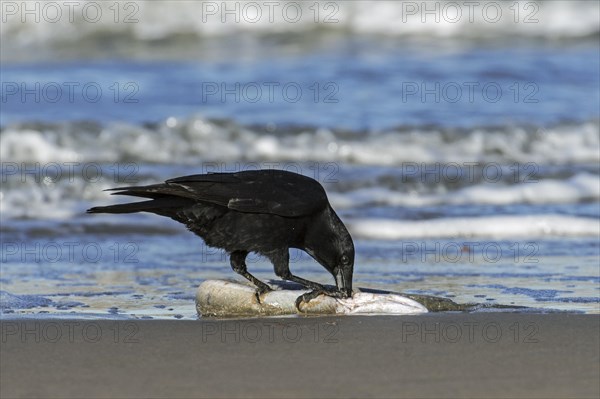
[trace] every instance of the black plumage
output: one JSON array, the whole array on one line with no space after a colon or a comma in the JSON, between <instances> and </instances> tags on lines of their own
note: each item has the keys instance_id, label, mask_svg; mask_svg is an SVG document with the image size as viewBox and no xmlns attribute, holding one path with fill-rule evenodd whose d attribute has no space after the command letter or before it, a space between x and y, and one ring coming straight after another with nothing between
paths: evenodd
<instances>
[{"instance_id":1,"label":"black plumage","mask_svg":"<svg viewBox=\"0 0 600 399\"><path fill-rule=\"evenodd\" d=\"M162 184L110 189L117 195L127 195L151 199L147 201L90 208L88 213L120 213L149 212L168 217L186 225L188 229L203 239L208 246L224 249L229 254L232 269L255 284L259 295L270 290L269 286L256 278L246 270L245 258L251 251L267 257L273 264L276 275L283 279L296 282L314 290L306 299L310 299L320 293L345 297L351 295L354 258L354 247L352 239L346 228L330 205L323 187L315 180L299 174L277 170L259 170L233 173L220 173L193 175L171 179ZM328 290L322 285L293 275L289 268L289 248L297 248L305 251L330 272L335 278L337 290Z\"/></svg>"}]
</instances>

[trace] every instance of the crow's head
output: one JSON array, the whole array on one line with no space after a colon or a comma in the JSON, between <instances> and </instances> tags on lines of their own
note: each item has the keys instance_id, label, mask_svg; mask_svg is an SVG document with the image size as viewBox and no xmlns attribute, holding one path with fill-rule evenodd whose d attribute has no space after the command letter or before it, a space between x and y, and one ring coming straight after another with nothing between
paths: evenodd
<instances>
[{"instance_id":1,"label":"crow's head","mask_svg":"<svg viewBox=\"0 0 600 399\"><path fill-rule=\"evenodd\" d=\"M305 250L331 273L335 279L338 290L343 296L348 297L352 295L352 282L355 252L352 238L343 223L331 207L327 207L314 221L307 231Z\"/></svg>"}]
</instances>

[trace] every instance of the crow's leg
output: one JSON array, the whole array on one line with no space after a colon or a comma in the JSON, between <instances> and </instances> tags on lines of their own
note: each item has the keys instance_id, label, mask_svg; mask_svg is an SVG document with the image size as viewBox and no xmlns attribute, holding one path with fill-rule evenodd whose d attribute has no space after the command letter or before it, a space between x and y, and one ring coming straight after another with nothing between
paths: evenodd
<instances>
[{"instance_id":1,"label":"crow's leg","mask_svg":"<svg viewBox=\"0 0 600 399\"><path fill-rule=\"evenodd\" d=\"M295 282L307 288L315 290L319 290L322 292L326 292L327 290L324 286L318 283L307 280L296 276L291 273L289 269L289 253L287 249L286 250L276 251L272 252L268 254L269 259L271 260L274 266L275 274L282 279Z\"/></svg>"},{"instance_id":2,"label":"crow's leg","mask_svg":"<svg viewBox=\"0 0 600 399\"><path fill-rule=\"evenodd\" d=\"M272 290L268 285L258 279L247 271L247 267L245 263L245 260L249 252L243 251L235 251L230 254L230 260L231 266L234 271L253 283L257 288L256 295L259 302L260 302L260 295Z\"/></svg>"},{"instance_id":3,"label":"crow's leg","mask_svg":"<svg viewBox=\"0 0 600 399\"><path fill-rule=\"evenodd\" d=\"M292 281L302 285L313 290L300 296L296 299L295 306L300 312L300 304L303 302L308 302L322 294L338 298L344 297L343 294L335 289L329 289L321 284L298 277L292 274L289 269L289 254L288 250L270 252L269 257L273 263L276 275L285 280Z\"/></svg>"}]
</instances>

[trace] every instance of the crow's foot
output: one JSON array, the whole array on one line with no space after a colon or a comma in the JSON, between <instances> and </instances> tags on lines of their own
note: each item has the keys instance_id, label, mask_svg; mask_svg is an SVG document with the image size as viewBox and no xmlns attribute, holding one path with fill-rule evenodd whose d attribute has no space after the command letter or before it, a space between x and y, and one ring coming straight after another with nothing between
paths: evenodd
<instances>
[{"instance_id":1,"label":"crow's foot","mask_svg":"<svg viewBox=\"0 0 600 399\"><path fill-rule=\"evenodd\" d=\"M303 303L307 303L322 294L328 296L335 298L343 298L347 297L341 292L335 289L328 289L324 287L322 288L313 290L298 297L295 302L295 305L298 311L302 312L299 306Z\"/></svg>"},{"instance_id":2,"label":"crow's foot","mask_svg":"<svg viewBox=\"0 0 600 399\"><path fill-rule=\"evenodd\" d=\"M261 296L271 291L273 291L273 289L267 285L263 283L262 285L258 286L258 287L255 292L255 295L259 304L262 304Z\"/></svg>"}]
</instances>

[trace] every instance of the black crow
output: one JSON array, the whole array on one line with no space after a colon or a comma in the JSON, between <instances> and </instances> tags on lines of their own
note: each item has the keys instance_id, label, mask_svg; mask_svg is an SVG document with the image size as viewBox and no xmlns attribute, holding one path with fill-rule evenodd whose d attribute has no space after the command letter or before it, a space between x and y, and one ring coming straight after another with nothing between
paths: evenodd
<instances>
[{"instance_id":1,"label":"black crow","mask_svg":"<svg viewBox=\"0 0 600 399\"><path fill-rule=\"evenodd\" d=\"M316 180L296 173L271 169L231 173L216 173L193 175L171 179L162 184L134 187L126 187L110 189L114 194L148 198L152 200L147 201L90 208L87 213L123 213L148 212L169 217L186 225L188 229L203 239L208 246L224 249L230 256L230 263L234 271L252 282L257 288L257 296L272 289L248 272L245 262L248 253L254 252L265 256L273 263L275 274L283 279L295 282L313 290L298 299L297 303L310 300L322 293L338 297L352 296L352 281L355 250L352 239L344 225L330 205L324 189ZM305 251L330 272L335 278L337 290L328 289L323 285L293 275L289 269L289 248L297 248Z\"/></svg>"}]
</instances>

